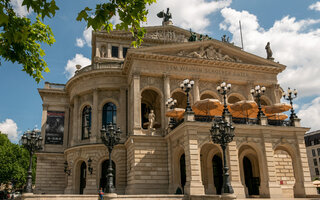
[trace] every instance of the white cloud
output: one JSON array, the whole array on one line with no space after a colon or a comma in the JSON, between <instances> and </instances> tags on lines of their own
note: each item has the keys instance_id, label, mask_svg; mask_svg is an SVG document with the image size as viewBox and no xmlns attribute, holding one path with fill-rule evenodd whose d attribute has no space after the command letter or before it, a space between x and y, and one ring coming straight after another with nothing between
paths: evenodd
<instances>
[{"instance_id":1,"label":"white cloud","mask_svg":"<svg viewBox=\"0 0 320 200\"><path fill-rule=\"evenodd\" d=\"M253 53L262 57L266 57L265 46L268 41L270 41L273 53L273 57L278 61L286 65L287 69L279 75L279 82L284 89L290 86L299 90L299 96L320 95L320 90L318 90L320 83L320 79L318 78L320 75L320 57L318 52L320 41L320 29L312 29L311 25L319 24L320 20L307 19L297 21L294 17L284 16L281 20L277 20L271 28L267 30L260 26L256 16L246 11L242 11L240 12L230 8L225 8L220 11L225 20L220 24L220 28L229 31L233 34L233 42L240 47L241 42L240 41L239 20L241 19L244 44L244 50Z\"/></svg>"},{"instance_id":2,"label":"white cloud","mask_svg":"<svg viewBox=\"0 0 320 200\"><path fill-rule=\"evenodd\" d=\"M77 38L76 41L76 46L81 47L82 47L86 44L89 47L91 47L92 32L93 28L91 27L87 28L83 31L83 35L82 38Z\"/></svg>"},{"instance_id":3,"label":"white cloud","mask_svg":"<svg viewBox=\"0 0 320 200\"><path fill-rule=\"evenodd\" d=\"M18 128L16 123L11 119L6 119L6 120L1 122L0 125L0 131L3 133L7 134L9 139L10 139L11 142L18 142Z\"/></svg>"},{"instance_id":4,"label":"white cloud","mask_svg":"<svg viewBox=\"0 0 320 200\"><path fill-rule=\"evenodd\" d=\"M83 39L79 38L77 38L76 41L76 46L81 48L85 45L85 41Z\"/></svg>"},{"instance_id":5,"label":"white cloud","mask_svg":"<svg viewBox=\"0 0 320 200\"><path fill-rule=\"evenodd\" d=\"M84 67L91 64L91 60L90 59L85 57L81 54L76 54L75 57L70 60L68 60L67 65L65 67L65 72L66 76L68 79L72 77L74 74L76 70L76 68L75 66L79 64L80 65L83 67Z\"/></svg>"},{"instance_id":6,"label":"white cloud","mask_svg":"<svg viewBox=\"0 0 320 200\"><path fill-rule=\"evenodd\" d=\"M320 1L317 2L309 6L309 9L313 10L320 11Z\"/></svg>"},{"instance_id":7,"label":"white cloud","mask_svg":"<svg viewBox=\"0 0 320 200\"><path fill-rule=\"evenodd\" d=\"M154 4L148 7L149 12L147 18L148 20L146 25L151 26L158 26L162 24L162 19L157 17L157 13L163 10L166 12L166 9L169 7L172 14L172 20L174 25L179 26L186 29L192 28L192 30L201 33L206 32L206 28L210 25L209 15L231 4L232 0L221 0L217 1L209 0L211 1L205 0L174 0L176 1L168 0L159 0Z\"/></svg>"},{"instance_id":8,"label":"white cloud","mask_svg":"<svg viewBox=\"0 0 320 200\"><path fill-rule=\"evenodd\" d=\"M33 11L30 9L29 13L26 6L22 6L22 4L23 0L11 0L10 3L12 6L14 10L19 17L25 17L31 13Z\"/></svg>"},{"instance_id":9,"label":"white cloud","mask_svg":"<svg viewBox=\"0 0 320 200\"><path fill-rule=\"evenodd\" d=\"M320 97L316 97L311 103L303 105L299 112L297 113L298 117L302 119L301 122L302 126L307 127L311 127L311 131L319 130L320 128L320 122L319 124L320 118Z\"/></svg>"}]
</instances>

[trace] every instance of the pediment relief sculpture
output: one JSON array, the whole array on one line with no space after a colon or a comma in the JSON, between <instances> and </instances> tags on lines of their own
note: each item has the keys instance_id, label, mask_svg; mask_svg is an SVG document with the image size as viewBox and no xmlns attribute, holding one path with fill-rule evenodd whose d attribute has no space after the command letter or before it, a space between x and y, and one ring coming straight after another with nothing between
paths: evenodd
<instances>
[{"instance_id":1,"label":"pediment relief sculpture","mask_svg":"<svg viewBox=\"0 0 320 200\"><path fill-rule=\"evenodd\" d=\"M242 62L239 58L235 57L231 57L228 55L223 54L221 53L221 49L216 49L212 46L208 46L208 47L201 46L197 51L186 52L182 50L176 55L181 56L185 56L195 58L201 58L206 59L223 61L236 62Z\"/></svg>"}]
</instances>

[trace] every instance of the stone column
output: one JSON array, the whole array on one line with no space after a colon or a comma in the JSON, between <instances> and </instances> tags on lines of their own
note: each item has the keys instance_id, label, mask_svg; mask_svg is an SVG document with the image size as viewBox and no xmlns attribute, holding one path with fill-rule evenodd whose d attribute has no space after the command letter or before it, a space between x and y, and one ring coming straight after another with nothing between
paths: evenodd
<instances>
[{"instance_id":1,"label":"stone column","mask_svg":"<svg viewBox=\"0 0 320 200\"><path fill-rule=\"evenodd\" d=\"M122 137L125 139L127 134L126 133L126 102L126 87L120 87L120 104L119 108L120 112L117 124L120 125L121 130L123 134L122 133Z\"/></svg>"},{"instance_id":2,"label":"stone column","mask_svg":"<svg viewBox=\"0 0 320 200\"><path fill-rule=\"evenodd\" d=\"M184 134L184 147L185 151L186 173L186 184L184 188L185 194L192 195L199 195L204 194L204 187L202 183L201 175L200 162L200 154L198 148L198 143L197 130L194 128L188 127Z\"/></svg>"},{"instance_id":3,"label":"stone column","mask_svg":"<svg viewBox=\"0 0 320 200\"><path fill-rule=\"evenodd\" d=\"M92 116L91 131L90 142L92 143L96 143L100 135L99 131L100 129L100 127L98 123L98 89L94 89L93 92L92 110L91 115Z\"/></svg>"},{"instance_id":4,"label":"stone column","mask_svg":"<svg viewBox=\"0 0 320 200\"><path fill-rule=\"evenodd\" d=\"M119 58L123 58L123 46L121 45L120 44L118 50Z\"/></svg>"},{"instance_id":5,"label":"stone column","mask_svg":"<svg viewBox=\"0 0 320 200\"><path fill-rule=\"evenodd\" d=\"M78 96L74 96L74 100L73 117L73 136L71 141L69 142L71 142L71 146L73 146L77 141L78 143L78 139L82 136L80 135L79 137L78 126L78 116L79 102L79 98Z\"/></svg>"},{"instance_id":6,"label":"stone column","mask_svg":"<svg viewBox=\"0 0 320 200\"><path fill-rule=\"evenodd\" d=\"M266 161L267 167L266 165L267 170L268 182L269 188L270 198L274 198L281 197L282 195L282 190L280 185L277 181L277 178L275 165L276 165L274 157L274 152L273 148L272 135L269 133L263 133L264 138L264 142L265 152Z\"/></svg>"},{"instance_id":7,"label":"stone column","mask_svg":"<svg viewBox=\"0 0 320 200\"><path fill-rule=\"evenodd\" d=\"M192 91L193 89L193 105L196 101L200 100L200 96L199 85L199 78L195 78L194 81L194 85Z\"/></svg>"},{"instance_id":8,"label":"stone column","mask_svg":"<svg viewBox=\"0 0 320 200\"><path fill-rule=\"evenodd\" d=\"M96 45L96 55L94 56L99 57L100 57L100 44L98 43L94 44Z\"/></svg>"},{"instance_id":9,"label":"stone column","mask_svg":"<svg viewBox=\"0 0 320 200\"><path fill-rule=\"evenodd\" d=\"M227 151L229 152L229 159L227 159L229 162L228 166L229 166L230 181L234 191L234 193L237 197L238 198L246 198L245 195L245 190L241 182L240 174L239 159L237 146L236 141L237 138L234 138L234 141L230 142L228 145Z\"/></svg>"},{"instance_id":10,"label":"stone column","mask_svg":"<svg viewBox=\"0 0 320 200\"><path fill-rule=\"evenodd\" d=\"M133 133L134 135L139 134L137 135L141 134L141 103L140 84L140 74L135 74L134 73L131 87L133 87L133 108L133 120L132 118L133 124Z\"/></svg>"},{"instance_id":11,"label":"stone column","mask_svg":"<svg viewBox=\"0 0 320 200\"><path fill-rule=\"evenodd\" d=\"M108 42L107 49L107 57L110 58L112 57L111 48L112 50L112 45L109 43Z\"/></svg>"},{"instance_id":12,"label":"stone column","mask_svg":"<svg viewBox=\"0 0 320 200\"><path fill-rule=\"evenodd\" d=\"M43 148L44 146L44 151L46 150L45 147L45 131L46 127L47 115L48 107L50 107L46 104L41 105L43 106L42 116L41 127L41 135L43 139L42 144Z\"/></svg>"},{"instance_id":13,"label":"stone column","mask_svg":"<svg viewBox=\"0 0 320 200\"><path fill-rule=\"evenodd\" d=\"M252 81L247 81L246 89L245 93L246 91L248 100L250 100L254 101L254 98L250 92L251 89L254 88L254 82Z\"/></svg>"},{"instance_id":14,"label":"stone column","mask_svg":"<svg viewBox=\"0 0 320 200\"><path fill-rule=\"evenodd\" d=\"M165 112L167 109L165 105L165 103L168 99L169 98L171 97L170 92L170 77L166 74L163 75L164 81L164 102L163 100L164 109L163 109L164 111L162 115L163 117L162 122L163 126L162 126L165 130L168 126L169 118L167 117L165 117Z\"/></svg>"}]
</instances>

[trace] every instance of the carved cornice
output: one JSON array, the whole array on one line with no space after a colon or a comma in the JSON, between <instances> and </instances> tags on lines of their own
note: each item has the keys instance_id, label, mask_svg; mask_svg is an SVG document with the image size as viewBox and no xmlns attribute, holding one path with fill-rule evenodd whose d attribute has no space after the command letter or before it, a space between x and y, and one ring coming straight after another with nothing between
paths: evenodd
<instances>
[{"instance_id":1,"label":"carved cornice","mask_svg":"<svg viewBox=\"0 0 320 200\"><path fill-rule=\"evenodd\" d=\"M160 62L180 64L194 65L198 67L203 66L215 67L219 68L237 70L243 70L259 72L265 72L277 74L283 71L286 67L279 67L268 65L259 65L243 63L230 62L228 61L212 60L196 58L183 57L168 55L161 55L152 53L142 52L134 52L132 51L127 57L124 64L123 72L126 74L131 70L132 66L132 61L135 60L156 61Z\"/></svg>"}]
</instances>

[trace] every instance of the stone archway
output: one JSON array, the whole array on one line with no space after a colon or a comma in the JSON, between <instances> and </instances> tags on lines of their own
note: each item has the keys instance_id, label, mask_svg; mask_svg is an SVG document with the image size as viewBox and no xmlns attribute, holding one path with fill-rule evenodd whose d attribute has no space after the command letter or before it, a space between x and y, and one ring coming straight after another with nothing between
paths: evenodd
<instances>
[{"instance_id":1,"label":"stone archway","mask_svg":"<svg viewBox=\"0 0 320 200\"><path fill-rule=\"evenodd\" d=\"M205 143L201 148L200 154L201 170L202 183L203 183L206 195L207 194L219 194L221 193L222 183L222 178L221 180L222 172L222 168L223 164L221 159L222 157L222 153L220 146L217 145L212 143Z\"/></svg>"},{"instance_id":2,"label":"stone archway","mask_svg":"<svg viewBox=\"0 0 320 200\"><path fill-rule=\"evenodd\" d=\"M101 163L101 174L99 184L99 188L103 188L103 191L106 192L107 192L106 189L107 188L108 176L107 178L109 163L109 159L106 160ZM113 177L113 184L116 189L116 166L114 161L112 159L112 163L113 173L112 171Z\"/></svg>"},{"instance_id":3,"label":"stone archway","mask_svg":"<svg viewBox=\"0 0 320 200\"><path fill-rule=\"evenodd\" d=\"M143 129L147 129L148 127L149 121L148 117L151 110L153 110L155 115L155 123L153 128L160 128L161 126L162 115L161 112L161 96L156 90L148 88L148 89L143 90L141 94L141 125Z\"/></svg>"},{"instance_id":4,"label":"stone archway","mask_svg":"<svg viewBox=\"0 0 320 200\"><path fill-rule=\"evenodd\" d=\"M267 179L264 173L264 165L263 156L261 152L256 150L256 148L249 144L243 144L239 149L239 162L241 179L242 185L243 185L245 189L245 193L247 197L251 197L256 196L264 197L269 196L268 187L266 183Z\"/></svg>"},{"instance_id":5,"label":"stone archway","mask_svg":"<svg viewBox=\"0 0 320 200\"><path fill-rule=\"evenodd\" d=\"M84 190L86 186L87 170L87 166L84 160L83 162L81 162L78 180L79 180L79 194L83 194L84 192Z\"/></svg>"},{"instance_id":6,"label":"stone archway","mask_svg":"<svg viewBox=\"0 0 320 200\"><path fill-rule=\"evenodd\" d=\"M177 194L181 193L181 195L184 191L184 186L186 183L187 178L186 175L185 156L185 154L184 150L181 146L177 146L174 150L173 157L173 178L172 189L173 193Z\"/></svg>"}]
</instances>

